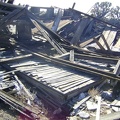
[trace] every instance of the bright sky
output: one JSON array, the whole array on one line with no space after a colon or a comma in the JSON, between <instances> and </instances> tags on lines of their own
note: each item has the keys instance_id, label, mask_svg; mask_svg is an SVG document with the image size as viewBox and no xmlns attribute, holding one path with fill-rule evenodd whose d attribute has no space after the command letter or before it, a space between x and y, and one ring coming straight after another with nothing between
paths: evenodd
<instances>
[{"instance_id":1,"label":"bright sky","mask_svg":"<svg viewBox=\"0 0 120 120\"><path fill-rule=\"evenodd\" d=\"M113 6L120 6L120 1L118 0L15 0L14 4L18 4L21 3L21 5L25 4L25 5L27 4L31 6L46 7L54 6L62 8L68 8L72 7L72 6L74 2L76 3L75 8L77 10L84 12L88 12L91 7L97 2L107 2L105 1L111 2Z\"/></svg>"}]
</instances>

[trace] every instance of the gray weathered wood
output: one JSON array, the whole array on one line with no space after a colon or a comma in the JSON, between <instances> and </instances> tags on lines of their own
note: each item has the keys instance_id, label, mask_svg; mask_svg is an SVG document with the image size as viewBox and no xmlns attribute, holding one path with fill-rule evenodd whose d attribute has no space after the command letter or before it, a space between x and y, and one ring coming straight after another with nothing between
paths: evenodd
<instances>
[{"instance_id":1,"label":"gray weathered wood","mask_svg":"<svg viewBox=\"0 0 120 120\"><path fill-rule=\"evenodd\" d=\"M28 54L28 55L19 56L12 58L8 58L0 59L0 63L12 61L19 59L27 58L32 56L32 54Z\"/></svg>"},{"instance_id":2,"label":"gray weathered wood","mask_svg":"<svg viewBox=\"0 0 120 120\"><path fill-rule=\"evenodd\" d=\"M52 29L52 31L56 32L59 25L60 21L62 17L62 9L59 9L56 17L54 21L53 25L51 29Z\"/></svg>"},{"instance_id":3,"label":"gray weathered wood","mask_svg":"<svg viewBox=\"0 0 120 120\"><path fill-rule=\"evenodd\" d=\"M120 75L120 60L118 60L118 61L113 72L115 73L113 74Z\"/></svg>"},{"instance_id":4,"label":"gray weathered wood","mask_svg":"<svg viewBox=\"0 0 120 120\"><path fill-rule=\"evenodd\" d=\"M104 48L99 41L93 38L96 43L100 49L105 50Z\"/></svg>"},{"instance_id":5,"label":"gray weathered wood","mask_svg":"<svg viewBox=\"0 0 120 120\"><path fill-rule=\"evenodd\" d=\"M83 18L80 22L80 23L71 41L71 44L77 44L77 43L80 39L81 36L86 26L87 26L89 22L89 18Z\"/></svg>"},{"instance_id":6,"label":"gray weathered wood","mask_svg":"<svg viewBox=\"0 0 120 120\"><path fill-rule=\"evenodd\" d=\"M102 36L101 36L106 46L107 50L110 50L110 45L109 47L108 43L105 38L103 34Z\"/></svg>"},{"instance_id":7,"label":"gray weathered wood","mask_svg":"<svg viewBox=\"0 0 120 120\"><path fill-rule=\"evenodd\" d=\"M96 114L96 120L100 120L100 111L101 101L101 97L99 96L98 98L98 102Z\"/></svg>"},{"instance_id":8,"label":"gray weathered wood","mask_svg":"<svg viewBox=\"0 0 120 120\"><path fill-rule=\"evenodd\" d=\"M56 49L59 54L63 54L67 52L67 51L63 49L65 48L63 48L57 43L55 41L49 37L45 30L41 28L39 24L34 20L31 19L31 20L38 30L41 31L42 35L47 39L45 40L48 40L51 45Z\"/></svg>"},{"instance_id":9,"label":"gray weathered wood","mask_svg":"<svg viewBox=\"0 0 120 120\"><path fill-rule=\"evenodd\" d=\"M70 56L69 60L72 62L74 62L74 50L70 50Z\"/></svg>"},{"instance_id":10,"label":"gray weathered wood","mask_svg":"<svg viewBox=\"0 0 120 120\"><path fill-rule=\"evenodd\" d=\"M21 81L19 79L14 73L15 72L13 72L15 80L19 83L22 88L26 93L28 96L30 100L34 100L33 96L29 93L31 92L28 92L28 91Z\"/></svg>"},{"instance_id":11,"label":"gray weathered wood","mask_svg":"<svg viewBox=\"0 0 120 120\"><path fill-rule=\"evenodd\" d=\"M100 35L97 36L92 38L81 43L80 44L79 46L83 48L84 47L93 42L95 38L96 40L99 36L100 38Z\"/></svg>"}]
</instances>

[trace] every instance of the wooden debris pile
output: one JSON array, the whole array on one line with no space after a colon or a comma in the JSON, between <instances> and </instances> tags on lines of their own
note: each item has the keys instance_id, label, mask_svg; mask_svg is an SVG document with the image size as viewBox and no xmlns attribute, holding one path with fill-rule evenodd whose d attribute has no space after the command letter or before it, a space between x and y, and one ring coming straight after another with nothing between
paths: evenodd
<instances>
[{"instance_id":1,"label":"wooden debris pile","mask_svg":"<svg viewBox=\"0 0 120 120\"><path fill-rule=\"evenodd\" d=\"M114 113L113 119L118 119L120 116L118 116L119 112L119 105L120 91L119 87L120 73L120 62L119 39L119 29L118 27L78 11L69 8L69 13L71 19L66 26L62 27L58 30L61 17L61 8L59 11L54 22L52 29L50 29L43 24L36 16L29 11L26 7L22 8L19 8L11 11L6 15L4 10L4 15L0 21L0 28L5 34L10 33L7 38L5 37L5 41L0 37L0 81L0 90L0 99L18 111L31 119L39 119L42 112L42 107L44 104L40 102L40 99L52 106L55 110L52 114L58 114L64 111L69 111L68 119L75 119L75 117L82 119L95 119L96 115L96 120L101 119L108 119ZM29 85L34 89L34 92L31 92ZM37 41L35 38L35 34L37 34ZM6 7L10 6L6 3ZM97 22L93 23L95 19ZM72 14L74 14L74 19L72 15ZM97 23L98 27L95 27ZM5 30L7 27L7 32Z\"/></svg>"}]
</instances>

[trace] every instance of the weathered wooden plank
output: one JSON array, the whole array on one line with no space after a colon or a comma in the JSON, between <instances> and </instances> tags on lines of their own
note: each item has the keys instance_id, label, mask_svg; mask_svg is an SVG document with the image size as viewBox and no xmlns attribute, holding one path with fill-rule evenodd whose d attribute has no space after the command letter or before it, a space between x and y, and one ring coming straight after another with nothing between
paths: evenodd
<instances>
[{"instance_id":1,"label":"weathered wooden plank","mask_svg":"<svg viewBox=\"0 0 120 120\"><path fill-rule=\"evenodd\" d=\"M103 20L93 16L86 13L84 13L80 11L74 9L74 10L70 8L69 7L70 10L76 12L77 14L78 12L80 16L82 14L88 17L92 18L100 22L114 27L120 29L120 27L117 25L112 24Z\"/></svg>"},{"instance_id":2,"label":"weathered wooden plank","mask_svg":"<svg viewBox=\"0 0 120 120\"><path fill-rule=\"evenodd\" d=\"M25 66L23 67L27 66L25 67L33 65L36 65L40 62L28 61L28 62L18 63L14 65L12 65L10 66L14 68L17 67L15 68L20 67L22 67Z\"/></svg>"},{"instance_id":3,"label":"weathered wooden plank","mask_svg":"<svg viewBox=\"0 0 120 120\"><path fill-rule=\"evenodd\" d=\"M8 13L6 14L12 13L10 11L2 10L0 10L0 13Z\"/></svg>"},{"instance_id":4,"label":"weathered wooden plank","mask_svg":"<svg viewBox=\"0 0 120 120\"><path fill-rule=\"evenodd\" d=\"M39 114L39 111L34 111L34 109L30 109L32 108L26 104L25 106L22 102L21 102L15 99L10 95L9 96L6 92L0 91L0 97L4 99L6 99L4 100L10 102L10 103L15 105L16 103L16 108L18 108L22 110L23 108L23 112L25 110L31 111L30 112L35 114Z\"/></svg>"},{"instance_id":5,"label":"weathered wooden plank","mask_svg":"<svg viewBox=\"0 0 120 120\"><path fill-rule=\"evenodd\" d=\"M58 76L61 72L61 74L65 72L60 70L56 70L54 71L42 72L41 74L41 72L37 74L36 73L32 75L37 75L39 79L40 78L42 77L43 79L47 77L48 78L55 76L58 74Z\"/></svg>"},{"instance_id":6,"label":"weathered wooden plank","mask_svg":"<svg viewBox=\"0 0 120 120\"><path fill-rule=\"evenodd\" d=\"M100 63L104 63L117 64L117 63L119 59L115 58L112 58L108 57L110 58L106 57L98 56L94 56L90 55L82 54L75 53L75 58L84 59L85 60L89 60Z\"/></svg>"},{"instance_id":7,"label":"weathered wooden plank","mask_svg":"<svg viewBox=\"0 0 120 120\"><path fill-rule=\"evenodd\" d=\"M88 90L89 89L94 87L102 82L102 80L98 81L100 80L98 80L93 82L92 81L86 82L85 85L83 84L82 83L83 87L79 86L81 87L76 87L76 89L71 89L64 92L63 92L66 96L67 94L67 99L73 98L73 96L75 96L81 93L82 92L84 92Z\"/></svg>"},{"instance_id":8,"label":"weathered wooden plank","mask_svg":"<svg viewBox=\"0 0 120 120\"><path fill-rule=\"evenodd\" d=\"M108 43L108 44L110 47L111 48L115 39L117 32L117 30L115 30L111 31L111 34L109 36L108 41L107 39Z\"/></svg>"},{"instance_id":9,"label":"weathered wooden plank","mask_svg":"<svg viewBox=\"0 0 120 120\"><path fill-rule=\"evenodd\" d=\"M107 42L107 38L108 38L110 33L110 29L107 27L106 27L102 34L102 35L99 40L100 43L103 47L105 44L102 36L104 36L104 38Z\"/></svg>"},{"instance_id":10,"label":"weathered wooden plank","mask_svg":"<svg viewBox=\"0 0 120 120\"><path fill-rule=\"evenodd\" d=\"M53 58L57 58L68 59L70 54L68 51L67 53L63 54L58 56L58 55Z\"/></svg>"},{"instance_id":11,"label":"weathered wooden plank","mask_svg":"<svg viewBox=\"0 0 120 120\"><path fill-rule=\"evenodd\" d=\"M18 18L22 15L24 14L25 10L26 9L19 9L15 10L2 19L0 23L0 28L1 28L6 25L10 23L12 21Z\"/></svg>"},{"instance_id":12,"label":"weathered wooden plank","mask_svg":"<svg viewBox=\"0 0 120 120\"><path fill-rule=\"evenodd\" d=\"M55 39L53 40L56 40L57 42L61 42L59 41L66 43L68 43L67 40L66 40L62 38L57 34L49 29L39 21L37 17L28 11L26 11L27 15L32 19L37 21L40 26L46 31L48 32L48 35L49 33L51 37Z\"/></svg>"},{"instance_id":13,"label":"weathered wooden plank","mask_svg":"<svg viewBox=\"0 0 120 120\"><path fill-rule=\"evenodd\" d=\"M93 38L96 43L101 50L105 50L103 46L100 44L102 43L97 40Z\"/></svg>"},{"instance_id":14,"label":"weathered wooden plank","mask_svg":"<svg viewBox=\"0 0 120 120\"><path fill-rule=\"evenodd\" d=\"M69 60L72 62L74 62L74 50L70 50L70 55Z\"/></svg>"},{"instance_id":15,"label":"weathered wooden plank","mask_svg":"<svg viewBox=\"0 0 120 120\"><path fill-rule=\"evenodd\" d=\"M25 8L23 6L15 5L7 3L4 3L0 1L0 5L6 7L10 8L9 7L11 8L22 9Z\"/></svg>"},{"instance_id":16,"label":"weathered wooden plank","mask_svg":"<svg viewBox=\"0 0 120 120\"><path fill-rule=\"evenodd\" d=\"M18 67L15 69L23 71L27 73L29 73L31 71L32 73L33 70L36 71L40 69L44 69L48 67L47 65L36 65L38 66L34 65L32 66L24 66Z\"/></svg>"},{"instance_id":17,"label":"weathered wooden plank","mask_svg":"<svg viewBox=\"0 0 120 120\"><path fill-rule=\"evenodd\" d=\"M67 51L63 49L65 48L62 48L59 44L49 37L45 30L41 28L39 24L34 20L30 19L32 22L36 27L42 34L46 39L47 40L48 40L50 44L54 47L59 54L63 54L67 52Z\"/></svg>"},{"instance_id":18,"label":"weathered wooden plank","mask_svg":"<svg viewBox=\"0 0 120 120\"><path fill-rule=\"evenodd\" d=\"M52 83L55 82L59 80L59 78L69 76L74 74L72 73L68 73L70 72L66 73L66 72L58 76L48 77L50 78L44 78L40 80L44 81L48 83Z\"/></svg>"},{"instance_id":19,"label":"weathered wooden plank","mask_svg":"<svg viewBox=\"0 0 120 120\"><path fill-rule=\"evenodd\" d=\"M61 89L68 88L66 87L72 88L73 85L76 86L80 84L82 84L88 81L90 79L85 79L85 77L84 77L80 79L75 79L72 83L68 83L64 85L61 85L57 88Z\"/></svg>"},{"instance_id":20,"label":"weathered wooden plank","mask_svg":"<svg viewBox=\"0 0 120 120\"><path fill-rule=\"evenodd\" d=\"M92 85L93 83L97 83L99 81L97 80L98 78L97 77L93 79L88 79L87 77L86 79L88 79L88 81L82 84L79 85L77 85L76 86L74 85L70 89L64 89L60 91L64 92L64 94L70 93L68 93L74 91L74 90L78 90L78 89L81 90L83 88L83 89L86 89L86 90L91 87L88 87L89 85ZM87 87L88 87L88 88Z\"/></svg>"},{"instance_id":21,"label":"weathered wooden plank","mask_svg":"<svg viewBox=\"0 0 120 120\"><path fill-rule=\"evenodd\" d=\"M98 102L96 114L96 120L100 120L100 111L101 101L101 97L99 96L98 98Z\"/></svg>"},{"instance_id":22,"label":"weathered wooden plank","mask_svg":"<svg viewBox=\"0 0 120 120\"><path fill-rule=\"evenodd\" d=\"M108 44L108 40L107 42L104 36L104 35L101 36L105 44L105 45L102 46L106 46L107 50L110 50L110 46Z\"/></svg>"},{"instance_id":23,"label":"weathered wooden plank","mask_svg":"<svg viewBox=\"0 0 120 120\"><path fill-rule=\"evenodd\" d=\"M80 37L82 34L85 28L88 24L90 20L89 19L87 16L86 18L84 18L81 20L79 25L71 41L71 44L77 44L77 43L80 39Z\"/></svg>"},{"instance_id":24,"label":"weathered wooden plank","mask_svg":"<svg viewBox=\"0 0 120 120\"><path fill-rule=\"evenodd\" d=\"M84 77L79 75L73 74L75 75L65 77L63 78L59 78L59 81L56 81L56 83L52 83L51 85L57 87L63 85L65 85L69 83L75 82L76 78L77 80L82 78Z\"/></svg>"},{"instance_id":25,"label":"weathered wooden plank","mask_svg":"<svg viewBox=\"0 0 120 120\"><path fill-rule=\"evenodd\" d=\"M19 56L12 58L8 58L0 59L0 63L13 61L15 60L27 58L32 56L32 54L28 54L28 55Z\"/></svg>"},{"instance_id":26,"label":"weathered wooden plank","mask_svg":"<svg viewBox=\"0 0 120 120\"><path fill-rule=\"evenodd\" d=\"M59 9L57 15L55 19L52 27L51 30L55 32L57 31L60 21L62 17L62 9Z\"/></svg>"},{"instance_id":27,"label":"weathered wooden plank","mask_svg":"<svg viewBox=\"0 0 120 120\"><path fill-rule=\"evenodd\" d=\"M89 96L86 97L81 100L82 101L76 102L78 103L74 105L73 108L74 109L76 109L84 103L91 97Z\"/></svg>"},{"instance_id":28,"label":"weathered wooden plank","mask_svg":"<svg viewBox=\"0 0 120 120\"><path fill-rule=\"evenodd\" d=\"M97 36L92 38L81 43L80 44L79 46L82 48L86 46L94 41L94 39L98 39L96 38L100 37L100 35Z\"/></svg>"},{"instance_id":29,"label":"weathered wooden plank","mask_svg":"<svg viewBox=\"0 0 120 120\"><path fill-rule=\"evenodd\" d=\"M116 76L120 75L120 60L118 60L118 63L117 63L113 72L114 72L114 74L118 75Z\"/></svg>"},{"instance_id":30,"label":"weathered wooden plank","mask_svg":"<svg viewBox=\"0 0 120 120\"><path fill-rule=\"evenodd\" d=\"M62 88L72 85L75 83L79 82L85 77L81 76L82 77L79 76L78 78L73 75L72 78L73 79L68 79L66 78L63 82L63 84L61 80L61 82L56 82L55 87Z\"/></svg>"},{"instance_id":31,"label":"weathered wooden plank","mask_svg":"<svg viewBox=\"0 0 120 120\"><path fill-rule=\"evenodd\" d=\"M114 46L114 47L119 49L120 47L120 37L117 42Z\"/></svg>"},{"instance_id":32,"label":"weathered wooden plank","mask_svg":"<svg viewBox=\"0 0 120 120\"><path fill-rule=\"evenodd\" d=\"M105 50L110 50L110 48L115 38L117 31L110 29L107 27L106 28L103 32L99 40L97 41L102 45L100 46L104 46L103 47ZM97 45L96 48L98 48ZM101 47L100 47L100 48L101 48Z\"/></svg>"},{"instance_id":33,"label":"weathered wooden plank","mask_svg":"<svg viewBox=\"0 0 120 120\"><path fill-rule=\"evenodd\" d=\"M86 85L91 83L95 81L92 80L92 78L82 78L84 79L82 80L86 82L83 82L82 81L71 85L71 86L66 87L61 89L61 91L65 92L66 91L74 89L77 87L77 89L79 85L80 87L81 88Z\"/></svg>"},{"instance_id":34,"label":"weathered wooden plank","mask_svg":"<svg viewBox=\"0 0 120 120\"><path fill-rule=\"evenodd\" d=\"M72 22L72 20L68 19L66 20L61 20L58 27L57 31L58 33L60 29L61 29Z\"/></svg>"}]
</instances>

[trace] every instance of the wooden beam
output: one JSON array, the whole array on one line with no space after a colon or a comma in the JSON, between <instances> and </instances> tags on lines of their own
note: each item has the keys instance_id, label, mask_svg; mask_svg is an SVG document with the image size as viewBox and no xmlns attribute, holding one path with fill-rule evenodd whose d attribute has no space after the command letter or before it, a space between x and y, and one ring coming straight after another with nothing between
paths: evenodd
<instances>
[{"instance_id":1,"label":"wooden beam","mask_svg":"<svg viewBox=\"0 0 120 120\"><path fill-rule=\"evenodd\" d=\"M56 58L68 59L70 54L68 51L67 53L57 56L53 57Z\"/></svg>"},{"instance_id":2,"label":"wooden beam","mask_svg":"<svg viewBox=\"0 0 120 120\"><path fill-rule=\"evenodd\" d=\"M103 33L101 36L107 48L107 50L109 50L110 52L110 47L107 42L107 41L104 36Z\"/></svg>"},{"instance_id":3,"label":"wooden beam","mask_svg":"<svg viewBox=\"0 0 120 120\"><path fill-rule=\"evenodd\" d=\"M90 20L88 19L90 18L83 18L80 22L80 23L72 39L70 43L76 45L78 41L79 41L82 34L84 30L88 24Z\"/></svg>"},{"instance_id":4,"label":"wooden beam","mask_svg":"<svg viewBox=\"0 0 120 120\"><path fill-rule=\"evenodd\" d=\"M106 63L113 64L117 64L117 63L119 59L115 58L112 58L108 57L110 58L106 57L98 56L94 56L90 55L82 54L75 53L75 58L83 59L88 60L95 61L93 62Z\"/></svg>"},{"instance_id":5,"label":"wooden beam","mask_svg":"<svg viewBox=\"0 0 120 120\"><path fill-rule=\"evenodd\" d=\"M30 19L32 22L36 27L42 34L46 39L47 40L48 40L50 44L54 47L59 54L63 54L67 52L64 48L59 45L59 43L55 42L54 39L50 38L44 29L42 29L38 23L34 20Z\"/></svg>"},{"instance_id":6,"label":"wooden beam","mask_svg":"<svg viewBox=\"0 0 120 120\"><path fill-rule=\"evenodd\" d=\"M93 38L94 40L101 50L106 50L104 48L97 39Z\"/></svg>"},{"instance_id":7,"label":"wooden beam","mask_svg":"<svg viewBox=\"0 0 120 120\"><path fill-rule=\"evenodd\" d=\"M116 76L120 75L120 60L118 60L118 61L113 72L114 72L114 74L118 75Z\"/></svg>"},{"instance_id":8,"label":"wooden beam","mask_svg":"<svg viewBox=\"0 0 120 120\"><path fill-rule=\"evenodd\" d=\"M23 84L19 79L17 76L17 74L16 76L14 72L11 73L15 75L14 76L15 79L19 84L25 92L29 98L30 100L34 100L33 96L31 95Z\"/></svg>"},{"instance_id":9,"label":"wooden beam","mask_svg":"<svg viewBox=\"0 0 120 120\"><path fill-rule=\"evenodd\" d=\"M96 120L100 120L100 111L101 101L101 97L99 96L98 98L98 102L96 114Z\"/></svg>"},{"instance_id":10,"label":"wooden beam","mask_svg":"<svg viewBox=\"0 0 120 120\"><path fill-rule=\"evenodd\" d=\"M114 27L120 29L120 27L112 24L103 20L100 19L90 15L79 11L74 9L69 8L70 10L74 12L75 11L77 13L82 14L86 16L94 19L101 22Z\"/></svg>"},{"instance_id":11,"label":"wooden beam","mask_svg":"<svg viewBox=\"0 0 120 120\"><path fill-rule=\"evenodd\" d=\"M26 11L27 15L31 18L29 19L32 19L36 21L37 21L37 22L44 30L48 32L48 35L49 33L51 37L55 39L54 40L58 41L56 42L68 43L68 41L61 37L57 34L48 28L42 23L41 23L39 19L38 21L38 18L27 10Z\"/></svg>"},{"instance_id":12,"label":"wooden beam","mask_svg":"<svg viewBox=\"0 0 120 120\"><path fill-rule=\"evenodd\" d=\"M0 2L0 6L3 6L9 8L7 7L11 8L22 9L25 8L23 6L15 5L7 3Z\"/></svg>"},{"instance_id":13,"label":"wooden beam","mask_svg":"<svg viewBox=\"0 0 120 120\"><path fill-rule=\"evenodd\" d=\"M74 50L70 50L70 56L69 60L72 62L74 62Z\"/></svg>"},{"instance_id":14,"label":"wooden beam","mask_svg":"<svg viewBox=\"0 0 120 120\"><path fill-rule=\"evenodd\" d=\"M59 9L57 15L55 19L52 27L51 30L55 32L57 31L60 21L62 17L62 9Z\"/></svg>"},{"instance_id":15,"label":"wooden beam","mask_svg":"<svg viewBox=\"0 0 120 120\"><path fill-rule=\"evenodd\" d=\"M0 13L8 13L6 14L12 13L10 11L2 10L0 10Z\"/></svg>"},{"instance_id":16,"label":"wooden beam","mask_svg":"<svg viewBox=\"0 0 120 120\"><path fill-rule=\"evenodd\" d=\"M8 58L0 59L0 63L13 61L15 60L27 58L32 56L32 54L28 54L28 55L19 56L12 58Z\"/></svg>"},{"instance_id":17,"label":"wooden beam","mask_svg":"<svg viewBox=\"0 0 120 120\"><path fill-rule=\"evenodd\" d=\"M85 41L81 43L80 44L79 46L83 48L84 47L88 45L89 44L95 40L93 39L97 39L97 38L101 36L99 35L97 35L97 36Z\"/></svg>"},{"instance_id":18,"label":"wooden beam","mask_svg":"<svg viewBox=\"0 0 120 120\"><path fill-rule=\"evenodd\" d=\"M1 28L8 24L12 21L17 19L18 18L22 15L24 14L25 10L26 9L19 9L15 10L3 18L0 22L0 28Z\"/></svg>"}]
</instances>

